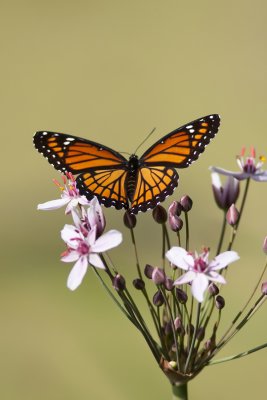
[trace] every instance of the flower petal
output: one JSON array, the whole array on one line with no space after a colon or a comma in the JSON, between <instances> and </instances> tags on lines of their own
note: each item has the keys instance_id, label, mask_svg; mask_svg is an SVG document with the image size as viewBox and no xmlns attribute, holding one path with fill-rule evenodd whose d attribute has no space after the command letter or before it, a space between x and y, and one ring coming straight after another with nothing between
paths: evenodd
<instances>
[{"instance_id":1,"label":"flower petal","mask_svg":"<svg viewBox=\"0 0 267 400\"><path fill-rule=\"evenodd\" d=\"M193 271L189 271L187 272L179 278L174 281L174 285L178 285L191 282L196 278L196 273Z\"/></svg>"},{"instance_id":2,"label":"flower petal","mask_svg":"<svg viewBox=\"0 0 267 400\"><path fill-rule=\"evenodd\" d=\"M230 171L217 167L213 167L213 166L209 168L213 172L217 172L223 175L229 176L233 176L235 178L239 180L247 179L247 178L251 177L251 174L246 173L242 172L238 172Z\"/></svg>"},{"instance_id":3,"label":"flower petal","mask_svg":"<svg viewBox=\"0 0 267 400\"><path fill-rule=\"evenodd\" d=\"M207 276L210 281L218 282L218 283L222 284L226 284L226 281L224 277L220 274L214 271L211 271Z\"/></svg>"},{"instance_id":4,"label":"flower petal","mask_svg":"<svg viewBox=\"0 0 267 400\"><path fill-rule=\"evenodd\" d=\"M198 273L194 280L192 281L191 290L193 295L196 299L198 302L202 302L204 299L204 293L208 286L208 282L209 283L207 276L202 273Z\"/></svg>"},{"instance_id":5,"label":"flower petal","mask_svg":"<svg viewBox=\"0 0 267 400\"><path fill-rule=\"evenodd\" d=\"M101 259L99 255L95 253L91 253L90 255L89 253L89 263L94 266L98 268L105 269L105 266Z\"/></svg>"},{"instance_id":6,"label":"flower petal","mask_svg":"<svg viewBox=\"0 0 267 400\"><path fill-rule=\"evenodd\" d=\"M224 268L230 264L231 263L238 260L240 258L238 254L234 251L227 251L222 253L217 256L210 262L209 267L213 270L218 270Z\"/></svg>"},{"instance_id":7,"label":"flower petal","mask_svg":"<svg viewBox=\"0 0 267 400\"><path fill-rule=\"evenodd\" d=\"M186 270L190 269L188 268L194 266L194 259L186 250L181 247L174 246L170 250L166 252L166 256L169 261L173 264L182 269Z\"/></svg>"},{"instance_id":8,"label":"flower petal","mask_svg":"<svg viewBox=\"0 0 267 400\"><path fill-rule=\"evenodd\" d=\"M65 214L69 214L72 210L78 206L78 200L77 198L73 198L70 200L69 198L69 203L66 208L65 213Z\"/></svg>"},{"instance_id":9,"label":"flower petal","mask_svg":"<svg viewBox=\"0 0 267 400\"><path fill-rule=\"evenodd\" d=\"M78 252L74 250L72 251L67 252L67 254L61 257L61 261L66 262L72 262L78 260L79 256L80 256Z\"/></svg>"},{"instance_id":10,"label":"flower petal","mask_svg":"<svg viewBox=\"0 0 267 400\"><path fill-rule=\"evenodd\" d=\"M254 180L260 182L266 182L267 180L267 171L262 171L261 173L255 174L251 177Z\"/></svg>"},{"instance_id":11,"label":"flower petal","mask_svg":"<svg viewBox=\"0 0 267 400\"><path fill-rule=\"evenodd\" d=\"M53 200L40 204L38 204L37 209L38 210L52 210L60 208L66 205L69 201L70 200L65 198L61 198L59 199Z\"/></svg>"},{"instance_id":12,"label":"flower petal","mask_svg":"<svg viewBox=\"0 0 267 400\"><path fill-rule=\"evenodd\" d=\"M77 248L78 244L76 239L82 239L82 237L81 233L76 227L72 225L66 224L62 230L61 231L61 239L67 243L69 247L73 248Z\"/></svg>"},{"instance_id":13,"label":"flower petal","mask_svg":"<svg viewBox=\"0 0 267 400\"><path fill-rule=\"evenodd\" d=\"M92 251L97 253L106 251L119 245L122 241L122 235L119 231L115 230L111 230L99 237L91 247Z\"/></svg>"},{"instance_id":14,"label":"flower petal","mask_svg":"<svg viewBox=\"0 0 267 400\"><path fill-rule=\"evenodd\" d=\"M71 290L75 290L81 283L86 273L88 266L88 261L86 256L81 256L75 264L70 273L68 277L67 283L67 287Z\"/></svg>"}]
</instances>

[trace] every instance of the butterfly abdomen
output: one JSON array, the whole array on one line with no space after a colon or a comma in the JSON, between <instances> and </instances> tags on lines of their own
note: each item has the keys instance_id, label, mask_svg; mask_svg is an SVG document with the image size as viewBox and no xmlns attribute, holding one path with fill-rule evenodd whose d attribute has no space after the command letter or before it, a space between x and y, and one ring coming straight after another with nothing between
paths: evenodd
<instances>
[{"instance_id":1,"label":"butterfly abdomen","mask_svg":"<svg viewBox=\"0 0 267 400\"><path fill-rule=\"evenodd\" d=\"M137 174L138 174L139 162L138 157L135 155L131 155L128 164L128 173L126 183L126 188L127 196L131 202L132 202L135 191L136 186Z\"/></svg>"}]
</instances>

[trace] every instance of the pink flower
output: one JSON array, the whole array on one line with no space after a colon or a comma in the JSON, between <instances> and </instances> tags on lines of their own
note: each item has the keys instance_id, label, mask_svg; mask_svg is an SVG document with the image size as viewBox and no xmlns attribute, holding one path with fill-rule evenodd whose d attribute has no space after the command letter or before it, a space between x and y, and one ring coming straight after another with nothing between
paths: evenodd
<instances>
[{"instance_id":1,"label":"pink flower","mask_svg":"<svg viewBox=\"0 0 267 400\"><path fill-rule=\"evenodd\" d=\"M228 210L231 205L236 202L237 199L239 194L239 186L240 184L238 180L232 176L228 176L226 180L224 185L222 185L221 181L220 176L218 173L214 172L211 173L212 183L212 187L215 200L219 208L223 209L224 210Z\"/></svg>"},{"instance_id":2,"label":"pink flower","mask_svg":"<svg viewBox=\"0 0 267 400\"><path fill-rule=\"evenodd\" d=\"M179 278L174 281L174 285L179 285L187 283L191 283L191 288L192 294L198 302L202 302L204 299L204 294L208 286L210 281L217 282L225 285L226 281L218 271L226 267L231 263L239 259L239 257L237 253L233 251L227 251L215 257L212 261L208 262L209 250L204 250L204 252L198 255L198 253L193 254L180 247L172 247L166 254L166 256L170 262L187 272Z\"/></svg>"},{"instance_id":3,"label":"pink flower","mask_svg":"<svg viewBox=\"0 0 267 400\"><path fill-rule=\"evenodd\" d=\"M122 242L122 234L115 230L111 230L97 238L97 226L95 225L88 231L82 226L79 227L71 225L65 225L60 235L67 245L67 251L63 253L61 260L65 262L72 262L76 261L68 277L67 286L70 290L75 290L81 283L87 271L89 265L102 269L106 269L99 254L117 246ZM75 223L79 225L79 221L77 217Z\"/></svg>"},{"instance_id":4,"label":"pink flower","mask_svg":"<svg viewBox=\"0 0 267 400\"><path fill-rule=\"evenodd\" d=\"M256 181L263 182L267 181L267 170L263 170L262 167L265 161L265 157L260 156L258 162L256 162L256 155L255 148L251 146L250 156L244 158L245 148L242 148L240 156L237 156L237 163L242 172L234 172L223 169L216 167L211 167L212 172L217 172L223 175L232 176L238 180L242 180L250 178Z\"/></svg>"},{"instance_id":5,"label":"pink flower","mask_svg":"<svg viewBox=\"0 0 267 400\"><path fill-rule=\"evenodd\" d=\"M76 207L80 204L81 205L89 205L90 203L85 196L81 196L77 188L75 179L71 173L66 173L67 179L63 174L62 179L65 186L61 186L57 180L54 180L54 182L60 189L62 191L61 198L43 203L38 205L37 210L52 210L60 208L67 205L65 213L68 214Z\"/></svg>"}]
</instances>

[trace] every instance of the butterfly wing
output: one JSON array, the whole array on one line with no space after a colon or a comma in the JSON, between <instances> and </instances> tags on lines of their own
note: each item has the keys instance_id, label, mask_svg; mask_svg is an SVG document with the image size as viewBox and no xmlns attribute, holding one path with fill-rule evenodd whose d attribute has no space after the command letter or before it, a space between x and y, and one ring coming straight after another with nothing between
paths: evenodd
<instances>
[{"instance_id":1,"label":"butterfly wing","mask_svg":"<svg viewBox=\"0 0 267 400\"><path fill-rule=\"evenodd\" d=\"M153 165L170 166L176 168L185 168L198 158L200 154L204 151L205 147L215 135L218 131L220 123L220 119L219 115L215 114L206 116L191 122L171 132L158 141L147 150L140 159L140 162L147 166Z\"/></svg>"},{"instance_id":2,"label":"butterfly wing","mask_svg":"<svg viewBox=\"0 0 267 400\"><path fill-rule=\"evenodd\" d=\"M174 190L178 185L179 176L174 168L185 168L195 161L204 150L206 146L218 131L220 123L220 118L218 114L209 115L191 122L179 128L168 134L158 141L147 150L140 159L140 167L138 173L135 190L132 201L131 212L135 213L149 209L154 207L168 196L172 194Z\"/></svg>"},{"instance_id":3,"label":"butterfly wing","mask_svg":"<svg viewBox=\"0 0 267 400\"><path fill-rule=\"evenodd\" d=\"M144 212L155 207L159 203L163 201L168 196L172 194L174 190L178 185L178 181L179 177L178 174L174 168L167 167L161 166L153 166L149 167L141 167L138 172L135 190L132 200L130 212L136 214L140 211Z\"/></svg>"},{"instance_id":4,"label":"butterfly wing","mask_svg":"<svg viewBox=\"0 0 267 400\"><path fill-rule=\"evenodd\" d=\"M60 133L39 131L34 135L34 144L37 150L44 155L53 166L64 173L69 171L73 174L80 174L77 178L77 186L81 194L83 194L90 200L95 194L101 203L108 207L113 205L117 208L128 208L128 204L125 185L127 174L128 161L119 153L105 146L99 144L95 142L74 136Z\"/></svg>"}]
</instances>

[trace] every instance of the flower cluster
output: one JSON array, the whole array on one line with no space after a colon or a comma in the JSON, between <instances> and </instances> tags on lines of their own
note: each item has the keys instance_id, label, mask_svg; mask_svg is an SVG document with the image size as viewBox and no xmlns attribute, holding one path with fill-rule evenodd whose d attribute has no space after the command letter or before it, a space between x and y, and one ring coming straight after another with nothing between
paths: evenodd
<instances>
[{"instance_id":1,"label":"flower cluster","mask_svg":"<svg viewBox=\"0 0 267 400\"><path fill-rule=\"evenodd\" d=\"M249 156L244 159L244 148L237 160L242 172L232 172L216 167L211 167L212 188L216 204L222 212L223 219L217 246L210 249L204 246L200 253L192 247L190 233L190 212L193 206L193 200L188 196L184 196L178 201L173 201L167 210L160 205L154 208L152 214L154 221L161 226L162 238L162 258L159 266L141 265L139 260L136 236L138 217L126 211L123 217L124 226L130 231L136 268L136 276L131 286L115 266L110 263L104 252L119 245L122 241L122 234L116 230L105 231L105 218L101 207L96 197L89 201L79 194L74 177L69 173L63 177L63 187L56 181L62 192L61 198L39 205L39 210L50 210L66 206L66 213L71 215L73 223L65 225L61 232L61 237L67 246L61 257L61 261L75 263L67 280L68 289L74 290L80 285L90 265L106 289L122 312L144 337L156 361L173 386L173 392L176 397L186 399L186 383L195 377L205 366L242 357L267 346L266 344L222 360L212 360L229 340L237 334L265 301L267 292L267 282L261 282L267 267L267 262L259 279L244 305L237 313L226 332L220 333L220 326L222 311L227 304L223 295L223 287L226 283L226 271L230 265L240 258L237 252L233 250L234 241L239 231L239 226L246 202L250 180L267 181L267 171L262 169L264 156L257 163L253 147ZM134 295L130 293L130 287L143 295L143 306L148 308L154 326L153 330L149 329L141 307L137 306ZM261 283L261 293L253 305L250 304ZM102 273L107 274L110 281L110 288L102 277ZM267 237L263 244L263 250L267 255ZM221 183L220 175L226 175L225 184ZM226 233L230 229L230 239L227 244ZM241 181L245 181L245 187L242 192ZM240 193L242 193L240 206L238 206ZM151 296L151 286L154 292Z\"/></svg>"}]
</instances>

